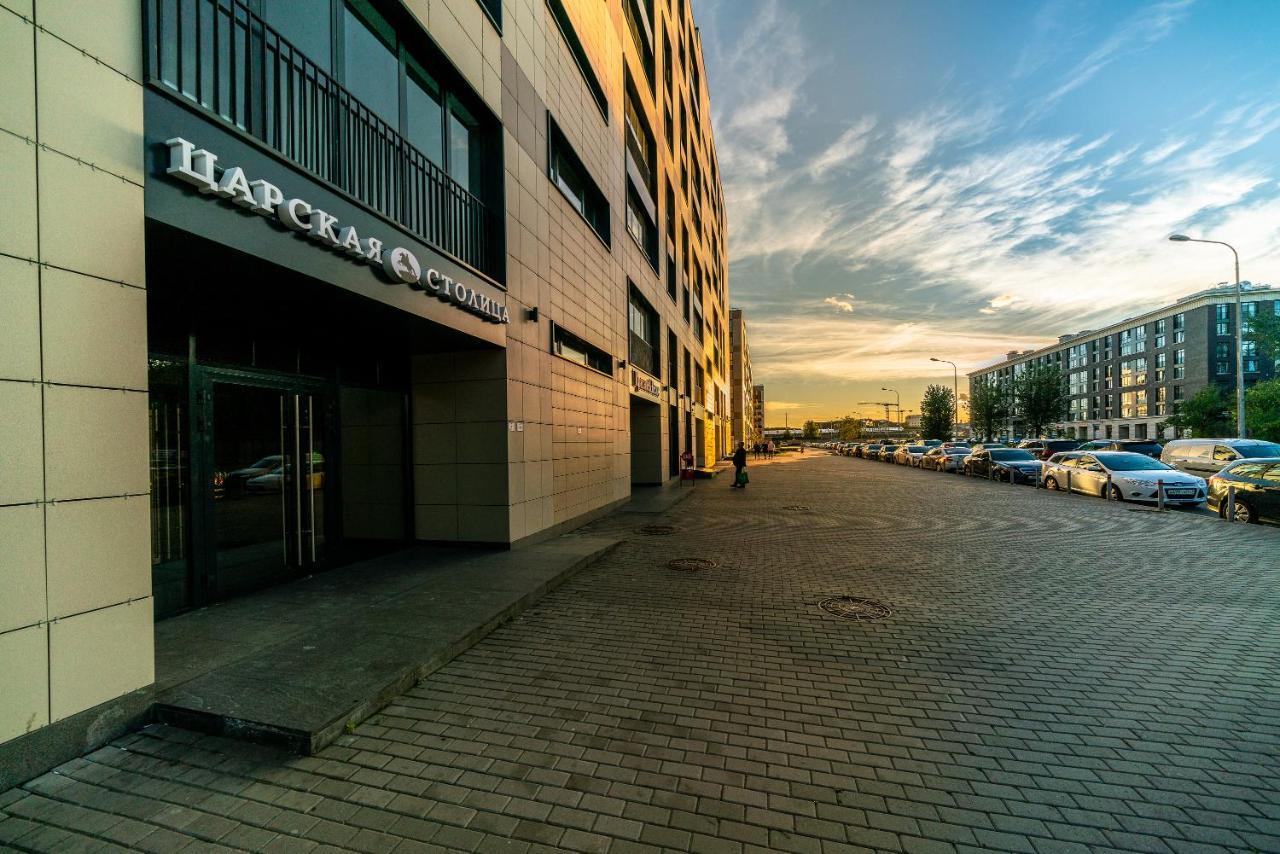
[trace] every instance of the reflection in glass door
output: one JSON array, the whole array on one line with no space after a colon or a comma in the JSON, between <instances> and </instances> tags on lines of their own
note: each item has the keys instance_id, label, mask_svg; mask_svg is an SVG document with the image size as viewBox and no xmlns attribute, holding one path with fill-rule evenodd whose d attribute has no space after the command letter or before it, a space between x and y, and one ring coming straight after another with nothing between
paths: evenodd
<instances>
[{"instance_id":1,"label":"reflection in glass door","mask_svg":"<svg viewBox=\"0 0 1280 854\"><path fill-rule=\"evenodd\" d=\"M323 413L322 399L316 393L216 380L211 385L212 420L210 497L214 570L213 598L222 598L291 577L321 561L324 547L325 477Z\"/></svg>"}]
</instances>

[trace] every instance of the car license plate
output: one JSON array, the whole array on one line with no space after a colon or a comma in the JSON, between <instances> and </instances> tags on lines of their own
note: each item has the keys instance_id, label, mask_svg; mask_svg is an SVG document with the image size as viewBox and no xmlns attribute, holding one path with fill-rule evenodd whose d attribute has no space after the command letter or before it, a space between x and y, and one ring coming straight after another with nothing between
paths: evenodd
<instances>
[{"instance_id":1,"label":"car license plate","mask_svg":"<svg viewBox=\"0 0 1280 854\"><path fill-rule=\"evenodd\" d=\"M1168 497L1175 498L1192 497L1194 494L1194 490L1188 489L1167 489L1166 493Z\"/></svg>"}]
</instances>

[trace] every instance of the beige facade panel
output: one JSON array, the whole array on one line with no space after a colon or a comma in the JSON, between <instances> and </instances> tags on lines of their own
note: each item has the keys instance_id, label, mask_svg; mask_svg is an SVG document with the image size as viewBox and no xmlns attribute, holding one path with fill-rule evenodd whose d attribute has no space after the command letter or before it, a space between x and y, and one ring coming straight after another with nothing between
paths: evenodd
<instances>
[{"instance_id":1,"label":"beige facade panel","mask_svg":"<svg viewBox=\"0 0 1280 854\"><path fill-rule=\"evenodd\" d=\"M42 457L42 390L40 385L28 382L0 381L0 448L5 449L0 455L0 505L40 501L44 496L44 477Z\"/></svg>"},{"instance_id":2,"label":"beige facade panel","mask_svg":"<svg viewBox=\"0 0 1280 854\"><path fill-rule=\"evenodd\" d=\"M0 254L9 255L24 259L35 259L37 255L38 236L37 232L36 151L34 144L6 133L0 133L0 186L5 187L4 204L0 206Z\"/></svg>"},{"instance_id":3,"label":"beige facade panel","mask_svg":"<svg viewBox=\"0 0 1280 854\"><path fill-rule=\"evenodd\" d=\"M0 256L0 314L0 380L39 380L41 371L40 356L40 292L39 269L36 264L27 261Z\"/></svg>"},{"instance_id":4,"label":"beige facade panel","mask_svg":"<svg viewBox=\"0 0 1280 854\"><path fill-rule=\"evenodd\" d=\"M49 625L49 694L51 719L56 721L151 684L154 680L154 641L151 598L147 598L62 619Z\"/></svg>"},{"instance_id":5,"label":"beige facade panel","mask_svg":"<svg viewBox=\"0 0 1280 854\"><path fill-rule=\"evenodd\" d=\"M0 56L5 58L0 64L0 91L5 94L0 100L0 127L14 134L31 139L35 138L35 53L32 26L13 14L0 9Z\"/></svg>"},{"instance_id":6,"label":"beige facade panel","mask_svg":"<svg viewBox=\"0 0 1280 854\"><path fill-rule=\"evenodd\" d=\"M150 540L138 534L149 530L149 503L146 497L135 496L50 503L45 509L46 520L48 605L50 616L56 619L134 599L148 597L151 592Z\"/></svg>"},{"instance_id":7,"label":"beige facade panel","mask_svg":"<svg viewBox=\"0 0 1280 854\"><path fill-rule=\"evenodd\" d=\"M143 289L47 267L44 272L41 286L45 378L47 382L140 390L147 389L146 293Z\"/></svg>"},{"instance_id":8,"label":"beige facade panel","mask_svg":"<svg viewBox=\"0 0 1280 854\"><path fill-rule=\"evenodd\" d=\"M48 480L48 497L52 500L61 500L122 495L143 495L149 491L147 397L145 392L66 386L48 386L45 391L45 468ZM145 543L149 536L145 526L134 533Z\"/></svg>"},{"instance_id":9,"label":"beige facade panel","mask_svg":"<svg viewBox=\"0 0 1280 854\"><path fill-rule=\"evenodd\" d=\"M0 673L4 674L4 690L0 692L0 744L49 724L48 631L46 626L40 625L0 634Z\"/></svg>"},{"instance_id":10,"label":"beige facade panel","mask_svg":"<svg viewBox=\"0 0 1280 854\"><path fill-rule=\"evenodd\" d=\"M0 565L0 634L47 620L44 527L41 505L37 504L0 506ZM7 673L1 666L0 672Z\"/></svg>"},{"instance_id":11,"label":"beige facade panel","mask_svg":"<svg viewBox=\"0 0 1280 854\"><path fill-rule=\"evenodd\" d=\"M40 139L42 143L66 154L90 161L97 167L141 185L143 180L144 146L142 136L143 89L138 82L106 69L93 59L51 35L40 33L37 41Z\"/></svg>"},{"instance_id":12,"label":"beige facade panel","mask_svg":"<svg viewBox=\"0 0 1280 854\"><path fill-rule=\"evenodd\" d=\"M82 49L117 72L138 81L142 79L143 53L141 12L142 4L109 0L36 0L36 11L40 25L61 39Z\"/></svg>"},{"instance_id":13,"label":"beige facade panel","mask_svg":"<svg viewBox=\"0 0 1280 854\"><path fill-rule=\"evenodd\" d=\"M141 251L144 229L143 188L111 174L93 169L61 154L41 150L39 154L40 184L39 208L41 260L48 264L107 279L142 286L145 281L145 254Z\"/></svg>"}]
</instances>

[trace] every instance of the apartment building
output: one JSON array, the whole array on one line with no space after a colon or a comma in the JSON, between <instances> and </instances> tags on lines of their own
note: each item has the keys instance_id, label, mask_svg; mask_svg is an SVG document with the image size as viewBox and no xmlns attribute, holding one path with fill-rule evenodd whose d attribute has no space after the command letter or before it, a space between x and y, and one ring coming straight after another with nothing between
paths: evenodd
<instances>
[{"instance_id":1,"label":"apartment building","mask_svg":"<svg viewBox=\"0 0 1280 854\"><path fill-rule=\"evenodd\" d=\"M154 621L421 540L515 548L585 522L625 502L634 486L673 478L685 448L707 465L728 449L728 293L724 204L700 40L686 0L137 0L26 0L0 5L0 129L0 269L5 310L0 316L0 651L0 767L35 772L99 743L147 714L154 677Z\"/></svg>"},{"instance_id":2,"label":"apartment building","mask_svg":"<svg viewBox=\"0 0 1280 854\"><path fill-rule=\"evenodd\" d=\"M1157 439L1172 438L1170 431L1157 429L1180 401L1188 399L1210 384L1218 384L1227 398L1233 400L1236 381L1235 338L1235 286L1214 287L1097 330L1086 330L1061 336L1055 344L1039 349L1008 353L1000 362L968 373L971 394L974 382L990 380L1008 388L1029 365L1050 365L1060 368L1068 383L1068 409L1066 419L1057 426L1058 433L1078 439L1111 438ZM1275 375L1274 366L1258 358L1255 345L1248 338L1248 320L1262 312L1280 313L1280 293L1269 286L1245 283L1241 300L1245 325L1243 360L1245 387ZM1010 435L1022 435L1022 423L1016 407L1007 429Z\"/></svg>"},{"instance_id":3,"label":"apartment building","mask_svg":"<svg viewBox=\"0 0 1280 854\"><path fill-rule=\"evenodd\" d=\"M747 339L747 327L742 309L730 309L729 326L730 347L731 445L735 448L739 442L748 447L760 440L760 433L757 428L755 414L755 400L750 351Z\"/></svg>"},{"instance_id":4,"label":"apartment building","mask_svg":"<svg viewBox=\"0 0 1280 854\"><path fill-rule=\"evenodd\" d=\"M752 385L752 413L754 429L756 436L760 437L764 437L765 421L765 387L761 384Z\"/></svg>"}]
</instances>

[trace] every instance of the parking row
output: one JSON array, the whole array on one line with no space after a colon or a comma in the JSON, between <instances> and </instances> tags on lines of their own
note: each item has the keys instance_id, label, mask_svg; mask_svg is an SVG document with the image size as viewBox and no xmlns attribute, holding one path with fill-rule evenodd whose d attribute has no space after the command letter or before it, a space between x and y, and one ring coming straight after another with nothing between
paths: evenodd
<instances>
[{"instance_id":1,"label":"parking row","mask_svg":"<svg viewBox=\"0 0 1280 854\"><path fill-rule=\"evenodd\" d=\"M1102 440L1084 445L1071 440L1028 440L1014 447L998 442L972 443L955 441L921 440L914 442L826 443L823 447L836 454L1007 483L1100 497L1109 500L1150 504L1160 508L1204 506L1228 521L1252 523L1261 521L1280 522L1280 444L1240 440L1186 440L1166 446L1143 442L1145 452L1127 449L1123 441ZM1221 460L1219 468L1206 478L1158 459L1171 450L1191 456L1226 457L1225 447L1237 458ZM1198 454L1204 446L1212 449L1206 454ZM1220 446L1204 444L1218 442L1231 443ZM1101 449L1086 445L1111 445Z\"/></svg>"}]
</instances>

